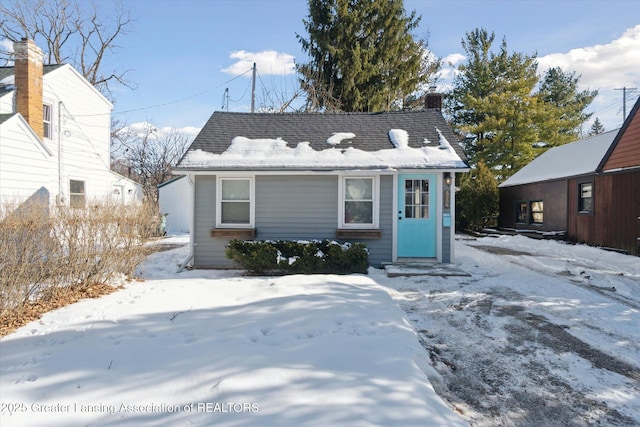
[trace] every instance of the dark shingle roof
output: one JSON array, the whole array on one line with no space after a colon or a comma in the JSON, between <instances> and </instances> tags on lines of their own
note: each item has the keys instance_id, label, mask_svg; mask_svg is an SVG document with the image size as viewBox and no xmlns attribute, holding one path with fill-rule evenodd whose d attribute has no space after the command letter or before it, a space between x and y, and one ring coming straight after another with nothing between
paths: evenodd
<instances>
[{"instance_id":1,"label":"dark shingle roof","mask_svg":"<svg viewBox=\"0 0 640 427\"><path fill-rule=\"evenodd\" d=\"M351 132L357 136L350 140L349 146L365 151L373 151L392 148L389 133L390 129L403 129L409 134L409 146L413 148L425 147L424 140L428 139L429 145L438 146L439 140L438 129L449 142L462 160L466 159L457 139L438 110L424 110L371 113L313 113L309 114L295 113L272 114L266 113L253 114L243 113L215 112L194 140L188 151L199 150L220 155L228 148L233 138L240 136L252 139L275 139L280 138L287 142L290 147L294 147L300 142L309 142L311 147L317 151L332 148L327 139L337 132Z\"/></svg>"},{"instance_id":2,"label":"dark shingle roof","mask_svg":"<svg viewBox=\"0 0 640 427\"><path fill-rule=\"evenodd\" d=\"M12 117L18 113L9 113L7 114L0 114L0 125Z\"/></svg>"},{"instance_id":3,"label":"dark shingle roof","mask_svg":"<svg viewBox=\"0 0 640 427\"><path fill-rule=\"evenodd\" d=\"M14 66L3 66L1 67L0 68L0 79L14 74ZM43 68L43 74L46 74L66 64L50 64L48 65L44 65Z\"/></svg>"},{"instance_id":4,"label":"dark shingle roof","mask_svg":"<svg viewBox=\"0 0 640 427\"><path fill-rule=\"evenodd\" d=\"M14 75L14 66L2 66L0 69L0 80L1 80L9 76ZM50 72L61 67L66 64L53 64L49 65L43 65L43 76ZM0 97L8 92L13 91L14 87L13 85L8 85L0 83Z\"/></svg>"},{"instance_id":5,"label":"dark shingle roof","mask_svg":"<svg viewBox=\"0 0 640 427\"><path fill-rule=\"evenodd\" d=\"M14 66L4 66L0 68L0 80L5 78L14 74ZM43 76L50 72L66 64L52 64L50 65L43 65ZM4 85L0 84L0 92L4 88L7 90Z\"/></svg>"}]
</instances>

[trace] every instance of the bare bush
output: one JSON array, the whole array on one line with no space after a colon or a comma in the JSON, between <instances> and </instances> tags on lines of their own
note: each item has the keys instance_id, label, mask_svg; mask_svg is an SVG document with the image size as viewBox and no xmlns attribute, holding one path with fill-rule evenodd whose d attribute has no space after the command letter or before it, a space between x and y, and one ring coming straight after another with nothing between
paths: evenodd
<instances>
[{"instance_id":1,"label":"bare bush","mask_svg":"<svg viewBox=\"0 0 640 427\"><path fill-rule=\"evenodd\" d=\"M81 289L94 284L107 282L116 275L132 276L136 266L148 255L149 250L145 243L156 233L158 217L155 207L144 205L120 205L101 202L89 204L87 208L79 209L62 206L49 208L48 204L34 203L19 206L6 204L0 208L0 312L16 309L33 300L55 298L60 291Z\"/></svg>"}]
</instances>

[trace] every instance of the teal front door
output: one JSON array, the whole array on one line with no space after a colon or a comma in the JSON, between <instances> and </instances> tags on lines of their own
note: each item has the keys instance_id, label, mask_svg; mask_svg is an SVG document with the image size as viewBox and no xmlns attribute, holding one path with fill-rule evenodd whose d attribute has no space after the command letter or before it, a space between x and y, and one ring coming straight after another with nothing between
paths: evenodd
<instances>
[{"instance_id":1,"label":"teal front door","mask_svg":"<svg viewBox=\"0 0 640 427\"><path fill-rule=\"evenodd\" d=\"M398 197L397 256L410 258L431 257L436 257L436 176L421 174L401 174L398 180Z\"/></svg>"}]
</instances>

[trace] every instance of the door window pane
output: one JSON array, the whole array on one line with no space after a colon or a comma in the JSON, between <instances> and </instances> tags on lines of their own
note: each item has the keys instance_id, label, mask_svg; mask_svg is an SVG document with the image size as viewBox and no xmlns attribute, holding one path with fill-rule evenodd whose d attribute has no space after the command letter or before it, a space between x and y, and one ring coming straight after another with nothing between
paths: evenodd
<instances>
[{"instance_id":1,"label":"door window pane","mask_svg":"<svg viewBox=\"0 0 640 427\"><path fill-rule=\"evenodd\" d=\"M429 180L405 180L405 218L422 218L426 219L429 218Z\"/></svg>"}]
</instances>

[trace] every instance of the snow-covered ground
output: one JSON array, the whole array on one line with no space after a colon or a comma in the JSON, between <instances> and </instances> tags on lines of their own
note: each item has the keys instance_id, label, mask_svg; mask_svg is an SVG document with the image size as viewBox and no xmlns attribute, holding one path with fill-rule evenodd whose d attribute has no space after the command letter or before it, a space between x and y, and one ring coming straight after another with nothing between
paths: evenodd
<instances>
[{"instance_id":1,"label":"snow-covered ground","mask_svg":"<svg viewBox=\"0 0 640 427\"><path fill-rule=\"evenodd\" d=\"M474 239L459 236L456 246L458 266L470 273L470 277L430 277L389 279L383 276L372 276L376 281L397 291L394 297L406 311L430 357L437 374L427 373L436 391L454 406L471 424L479 426L525 426L640 425L640 259L581 245L576 246L553 241L536 241L521 236Z\"/></svg>"},{"instance_id":2,"label":"snow-covered ground","mask_svg":"<svg viewBox=\"0 0 640 427\"><path fill-rule=\"evenodd\" d=\"M126 283L125 289L96 300L86 300L52 312L0 340L0 426L127 425L336 426L575 425L640 425L640 259L587 247L515 237L472 239L460 236L456 243L458 266L471 275L464 277L424 276L389 278L380 270L371 269L369 275L332 276L242 277L241 272L201 270L176 272L176 265L186 259L186 246L154 254L142 267L143 281ZM184 245L187 237L172 237L162 243Z\"/></svg>"}]
</instances>

